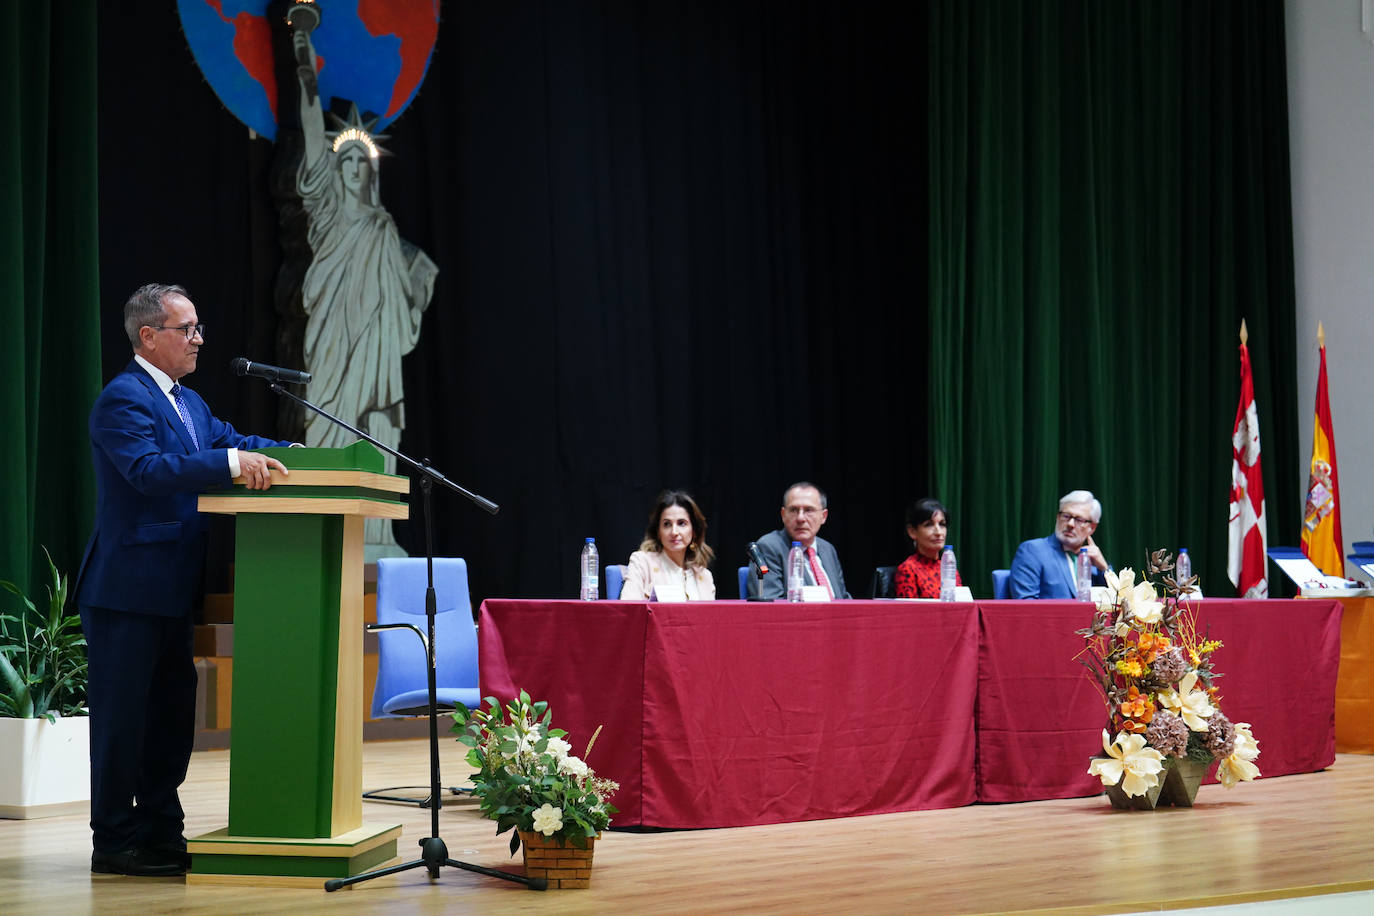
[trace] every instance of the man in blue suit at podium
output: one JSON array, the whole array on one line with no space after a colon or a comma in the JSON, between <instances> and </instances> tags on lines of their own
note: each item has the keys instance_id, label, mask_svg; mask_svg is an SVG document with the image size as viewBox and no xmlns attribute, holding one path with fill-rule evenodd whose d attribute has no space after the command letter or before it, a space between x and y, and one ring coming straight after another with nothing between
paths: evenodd
<instances>
[{"instance_id":1,"label":"man in blue suit at podium","mask_svg":"<svg viewBox=\"0 0 1374 916\"><path fill-rule=\"evenodd\" d=\"M268 489L272 470L288 473L279 461L247 450L292 443L241 434L212 414L203 400L179 381L195 370L205 331L183 287L151 284L138 289L124 306L124 327L135 357L102 391L90 413L89 426L98 492L95 528L85 552L75 592L88 645L92 800L93 872L149 876L178 876L189 868L178 788L184 780L193 744L196 676L192 654L193 613L201 593L207 523L197 510L197 493L241 477L249 489Z\"/></svg>"}]
</instances>

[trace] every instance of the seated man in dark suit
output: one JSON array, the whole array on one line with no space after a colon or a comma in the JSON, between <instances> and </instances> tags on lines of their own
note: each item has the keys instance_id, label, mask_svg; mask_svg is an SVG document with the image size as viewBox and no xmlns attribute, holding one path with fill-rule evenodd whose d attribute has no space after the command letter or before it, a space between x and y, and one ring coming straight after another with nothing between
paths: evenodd
<instances>
[{"instance_id":1,"label":"seated man in dark suit","mask_svg":"<svg viewBox=\"0 0 1374 916\"><path fill-rule=\"evenodd\" d=\"M90 413L89 426L98 492L95 524L74 589L88 646L91 778L92 872L147 876L178 876L189 868L178 788L184 780L193 745L196 677L192 653L193 613L199 596L206 543L206 521L197 511L197 493L241 478L249 489L270 488L272 471L288 473L278 460L246 450L292 444L243 434L213 415L202 398L178 382L196 368L204 331L192 302L180 286L144 285L124 305L123 323L135 357L101 392Z\"/></svg>"},{"instance_id":2,"label":"seated man in dark suit","mask_svg":"<svg viewBox=\"0 0 1374 916\"><path fill-rule=\"evenodd\" d=\"M825 585L832 599L846 599L851 597L845 587L842 569L836 551L831 544L817 535L828 516L826 495L810 482L798 482L785 490L781 515L784 527L760 537L756 543L770 571L763 579L762 594L764 598L783 598L786 594L787 558L793 541L799 542L806 551L806 585ZM758 594L757 571L751 567L749 574L749 594Z\"/></svg>"},{"instance_id":3,"label":"seated man in dark suit","mask_svg":"<svg viewBox=\"0 0 1374 916\"><path fill-rule=\"evenodd\" d=\"M1101 551L1091 539L1101 518L1101 504L1089 490L1075 490L1061 498L1054 531L1050 536L1025 541L1019 547L1010 568L1009 597L1016 599L1051 599L1072 600L1077 597L1076 559L1080 547L1087 546L1089 560L1094 568L1093 575L1094 584L1105 584L1104 573L1109 567Z\"/></svg>"}]
</instances>

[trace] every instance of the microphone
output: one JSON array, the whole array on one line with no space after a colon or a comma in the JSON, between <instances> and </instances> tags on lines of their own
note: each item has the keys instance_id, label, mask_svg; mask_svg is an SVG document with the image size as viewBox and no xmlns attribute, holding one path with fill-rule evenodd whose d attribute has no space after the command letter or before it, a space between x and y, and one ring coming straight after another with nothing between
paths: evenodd
<instances>
[{"instance_id":1,"label":"microphone","mask_svg":"<svg viewBox=\"0 0 1374 916\"><path fill-rule=\"evenodd\" d=\"M756 566L758 570L760 578L769 572L769 568L755 542L752 541L747 544L747 549L749 556Z\"/></svg>"},{"instance_id":2,"label":"microphone","mask_svg":"<svg viewBox=\"0 0 1374 916\"><path fill-rule=\"evenodd\" d=\"M250 376L264 379L274 382L281 382L297 384L305 384L310 382L312 378L311 374L305 371L282 368L266 364L253 362L243 357L239 357L232 360L231 367L238 376Z\"/></svg>"}]
</instances>

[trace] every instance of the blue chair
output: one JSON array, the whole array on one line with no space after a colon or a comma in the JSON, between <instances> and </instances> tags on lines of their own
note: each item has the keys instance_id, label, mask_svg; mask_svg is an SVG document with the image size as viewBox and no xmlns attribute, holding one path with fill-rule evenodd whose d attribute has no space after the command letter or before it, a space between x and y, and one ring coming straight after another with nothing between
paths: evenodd
<instances>
[{"instance_id":1,"label":"blue chair","mask_svg":"<svg viewBox=\"0 0 1374 916\"><path fill-rule=\"evenodd\" d=\"M619 598L622 591L627 567L619 564L611 564L604 567L606 587L606 599L615 600Z\"/></svg>"},{"instance_id":2,"label":"blue chair","mask_svg":"<svg viewBox=\"0 0 1374 916\"><path fill-rule=\"evenodd\" d=\"M738 567L738 578L739 598L746 601L748 597L748 577L749 565Z\"/></svg>"},{"instance_id":3,"label":"blue chair","mask_svg":"<svg viewBox=\"0 0 1374 916\"><path fill-rule=\"evenodd\" d=\"M1009 587L1010 569L997 569L992 571L993 598L997 600L1006 600L1009 596Z\"/></svg>"},{"instance_id":4,"label":"blue chair","mask_svg":"<svg viewBox=\"0 0 1374 916\"><path fill-rule=\"evenodd\" d=\"M425 600L428 578L426 558L382 558L377 563L377 623L367 627L378 634L378 674L370 711L373 718L425 717L429 712ZM481 705L476 633L471 612L466 562L460 558L434 558L434 579L436 598L435 637L439 655L436 659L437 711L450 713L459 702L472 709ZM365 799L403 802L429 808L432 800L382 794L402 789L429 788L417 786L396 786L363 793ZM450 794L462 794L460 789L449 787Z\"/></svg>"}]
</instances>

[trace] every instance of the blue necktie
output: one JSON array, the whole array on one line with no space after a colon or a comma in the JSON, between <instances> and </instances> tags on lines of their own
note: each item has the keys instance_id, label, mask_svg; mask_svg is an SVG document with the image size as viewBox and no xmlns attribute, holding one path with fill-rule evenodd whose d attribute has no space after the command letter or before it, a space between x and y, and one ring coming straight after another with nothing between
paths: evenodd
<instances>
[{"instance_id":1,"label":"blue necktie","mask_svg":"<svg viewBox=\"0 0 1374 916\"><path fill-rule=\"evenodd\" d=\"M174 383L171 389L171 393L178 413L193 442L195 449L199 449L198 439L194 424L182 394L182 386L178 383Z\"/></svg>"}]
</instances>

